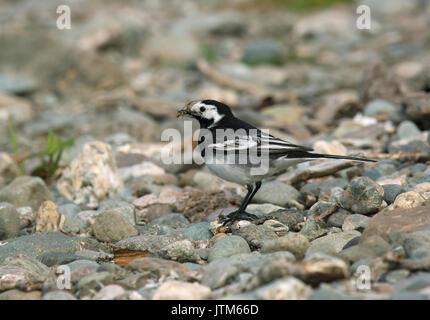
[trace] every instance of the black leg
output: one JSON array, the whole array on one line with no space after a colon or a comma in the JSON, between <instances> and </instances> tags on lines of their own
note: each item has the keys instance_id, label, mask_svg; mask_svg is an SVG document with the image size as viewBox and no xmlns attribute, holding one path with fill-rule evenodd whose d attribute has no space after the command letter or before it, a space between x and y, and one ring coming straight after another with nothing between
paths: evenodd
<instances>
[{"instance_id":1,"label":"black leg","mask_svg":"<svg viewBox=\"0 0 430 320\"><path fill-rule=\"evenodd\" d=\"M229 224L237 220L255 220L259 218L256 215L245 212L245 210L247 206L261 186L261 182L257 182L254 187L251 185L247 185L248 191L248 192L241 204L238 210L231 213L226 217L223 223L224 225Z\"/></svg>"}]
</instances>

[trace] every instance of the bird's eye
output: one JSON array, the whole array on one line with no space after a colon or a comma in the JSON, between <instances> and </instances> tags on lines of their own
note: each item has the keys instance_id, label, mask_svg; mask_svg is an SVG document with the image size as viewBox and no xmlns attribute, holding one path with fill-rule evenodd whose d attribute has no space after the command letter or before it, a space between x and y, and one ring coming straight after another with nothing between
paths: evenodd
<instances>
[{"instance_id":1,"label":"bird's eye","mask_svg":"<svg viewBox=\"0 0 430 320\"><path fill-rule=\"evenodd\" d=\"M200 107L200 112L203 112L207 109L205 107Z\"/></svg>"}]
</instances>

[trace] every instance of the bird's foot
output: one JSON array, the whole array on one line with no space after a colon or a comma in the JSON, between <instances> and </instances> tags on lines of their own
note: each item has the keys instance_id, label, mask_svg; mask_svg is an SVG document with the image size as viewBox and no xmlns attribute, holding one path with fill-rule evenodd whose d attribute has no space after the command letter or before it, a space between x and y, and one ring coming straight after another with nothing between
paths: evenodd
<instances>
[{"instance_id":1,"label":"bird's foot","mask_svg":"<svg viewBox=\"0 0 430 320\"><path fill-rule=\"evenodd\" d=\"M232 212L226 216L224 217L220 217L220 220L224 226L229 225L236 221L245 220L252 221L257 220L260 218L259 217L253 214L246 212L241 212L237 210L237 211Z\"/></svg>"}]
</instances>

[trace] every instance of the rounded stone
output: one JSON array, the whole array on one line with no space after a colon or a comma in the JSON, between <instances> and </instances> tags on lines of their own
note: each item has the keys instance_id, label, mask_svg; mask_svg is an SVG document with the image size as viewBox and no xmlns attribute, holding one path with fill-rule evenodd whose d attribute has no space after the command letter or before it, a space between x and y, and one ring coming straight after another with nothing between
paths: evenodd
<instances>
[{"instance_id":1,"label":"rounded stone","mask_svg":"<svg viewBox=\"0 0 430 320\"><path fill-rule=\"evenodd\" d=\"M396 184L384 184L386 185L382 185L382 186L384 190L384 200L389 204L393 203L398 195L404 191L404 190L403 186Z\"/></svg>"},{"instance_id":2,"label":"rounded stone","mask_svg":"<svg viewBox=\"0 0 430 320\"><path fill-rule=\"evenodd\" d=\"M16 237L18 235L20 228L20 220L18 211L16 210L14 206L10 204L5 202L0 202L0 240L12 238Z\"/></svg>"},{"instance_id":3,"label":"rounded stone","mask_svg":"<svg viewBox=\"0 0 430 320\"><path fill-rule=\"evenodd\" d=\"M350 185L349 185L340 198L339 201L342 208L346 209L358 214L370 214L378 212L381 208L383 204L383 200L384 190L381 186L373 181L367 177L358 177L351 181Z\"/></svg>"},{"instance_id":4,"label":"rounded stone","mask_svg":"<svg viewBox=\"0 0 430 320\"><path fill-rule=\"evenodd\" d=\"M24 176L20 176L15 179L8 185L0 190L0 201L8 202L16 207L16 208L21 207L29 206L36 212L39 208L42 203L47 200L54 200L50 192L41 178L37 177Z\"/></svg>"},{"instance_id":5,"label":"rounded stone","mask_svg":"<svg viewBox=\"0 0 430 320\"><path fill-rule=\"evenodd\" d=\"M212 238L213 234L210 230L210 223L208 222L202 222L200 223L192 224L186 228L183 234L185 238L191 239L194 240L209 240Z\"/></svg>"},{"instance_id":6,"label":"rounded stone","mask_svg":"<svg viewBox=\"0 0 430 320\"><path fill-rule=\"evenodd\" d=\"M138 235L138 232L128 220L128 219L116 211L114 210L106 210L99 214L96 219L93 226L93 231L95 236L99 241L106 242L116 242L123 239Z\"/></svg>"},{"instance_id":7,"label":"rounded stone","mask_svg":"<svg viewBox=\"0 0 430 320\"><path fill-rule=\"evenodd\" d=\"M232 256L237 254L246 253L250 253L251 251L248 244L245 239L239 236L231 235L218 240L212 248L209 254L208 261L211 262L223 258Z\"/></svg>"}]
</instances>

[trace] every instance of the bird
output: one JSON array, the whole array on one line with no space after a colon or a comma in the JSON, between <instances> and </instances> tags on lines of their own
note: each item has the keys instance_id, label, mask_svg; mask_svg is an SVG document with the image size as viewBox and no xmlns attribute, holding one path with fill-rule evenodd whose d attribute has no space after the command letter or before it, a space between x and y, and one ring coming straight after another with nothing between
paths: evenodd
<instances>
[{"instance_id":1,"label":"bird","mask_svg":"<svg viewBox=\"0 0 430 320\"><path fill-rule=\"evenodd\" d=\"M190 117L195 119L199 122L200 128L198 146L205 163L211 173L225 180L246 186L247 193L238 209L230 213L224 220L223 225L230 224L238 220L258 220L256 215L246 212L246 208L260 188L263 180L273 177L283 172L289 167L299 163L316 159L331 159L350 160L364 162L377 162L373 160L346 156L314 153L312 148L291 143L269 134L268 130L260 129L234 116L229 106L216 100L207 99L191 101L177 112L177 117Z\"/></svg>"}]
</instances>

